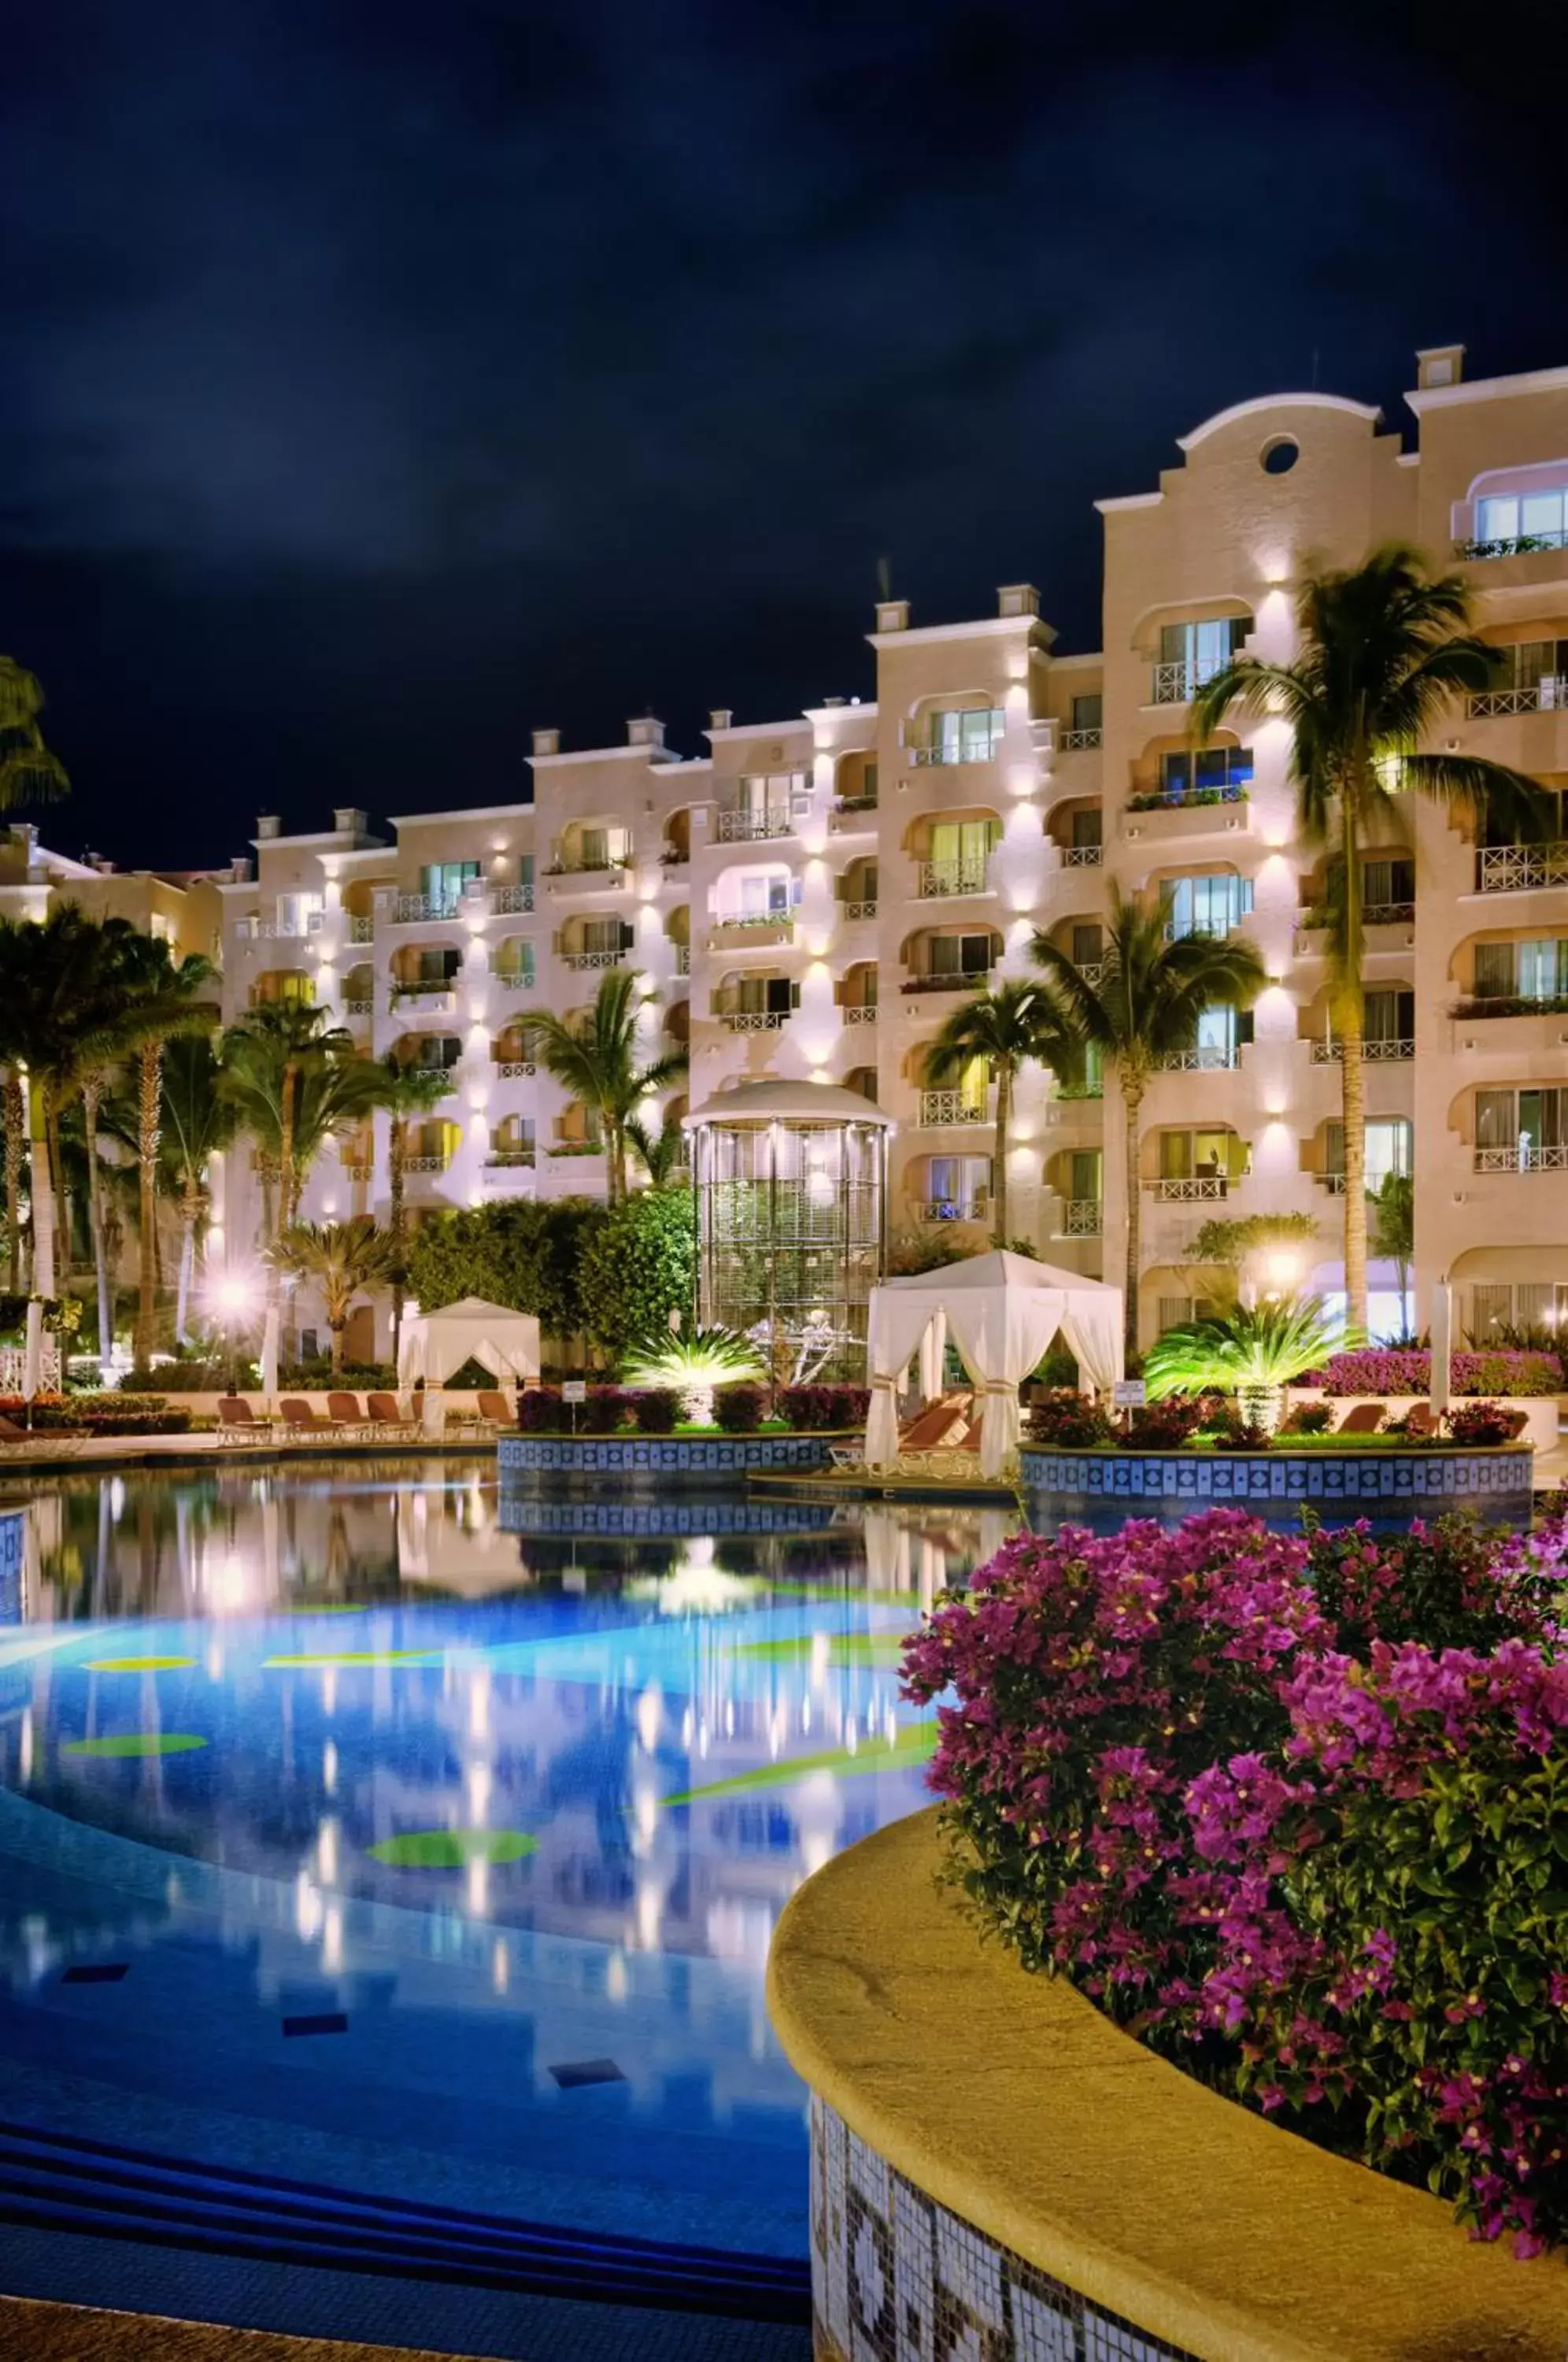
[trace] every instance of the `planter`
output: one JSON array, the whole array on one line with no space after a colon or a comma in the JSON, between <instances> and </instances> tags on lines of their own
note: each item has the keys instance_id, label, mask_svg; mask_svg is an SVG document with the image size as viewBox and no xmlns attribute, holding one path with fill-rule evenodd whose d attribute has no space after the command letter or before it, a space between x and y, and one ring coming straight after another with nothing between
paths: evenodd
<instances>
[{"instance_id":1,"label":"planter","mask_svg":"<svg viewBox=\"0 0 1568 2362\"><path fill-rule=\"evenodd\" d=\"M1063 1981L1026 1974L998 1943L982 1944L962 1900L935 1881L943 1852L931 1812L897 1823L839 1856L799 1890L778 1922L768 1962L768 2008L781 2045L812 2092L812 2262L817 2362L901 2362L904 2356L980 2356L999 2362L1560 2362L1568 2342L1568 2274L1558 2258L1521 2267L1504 2247L1472 2244L1441 2202L1314 2147L1202 2087L1123 2035Z\"/></svg>"},{"instance_id":2,"label":"planter","mask_svg":"<svg viewBox=\"0 0 1568 2362\"><path fill-rule=\"evenodd\" d=\"M1291 1450L1286 1444L1260 1451L1068 1450L1024 1443L1020 1453L1020 1480L1029 1523L1043 1530L1066 1519L1113 1531L1128 1516L1152 1517L1173 1526L1196 1511L1214 1507L1244 1507L1268 1522L1295 1528L1305 1507L1331 1525L1365 1518L1375 1527L1407 1528L1413 1517L1469 1509L1485 1523L1526 1528L1531 1517L1534 1454L1527 1443L1488 1448L1454 1446Z\"/></svg>"},{"instance_id":3,"label":"planter","mask_svg":"<svg viewBox=\"0 0 1568 2362\"><path fill-rule=\"evenodd\" d=\"M1527 1423L1518 1441L1529 1443L1538 1453L1556 1449L1560 1418L1568 1413L1568 1398L1555 1394L1537 1396L1487 1396L1506 1410L1524 1413ZM1330 1402L1337 1422L1356 1401L1376 1401L1384 1407L1386 1422L1405 1417L1417 1404L1427 1405L1428 1396L1328 1396L1320 1388L1292 1386L1287 1391L1290 1408L1308 1403ZM1481 1397L1452 1396L1452 1407Z\"/></svg>"},{"instance_id":4,"label":"planter","mask_svg":"<svg viewBox=\"0 0 1568 2362\"><path fill-rule=\"evenodd\" d=\"M853 1440L852 1437L806 1433L765 1433L701 1436L653 1436L629 1432L608 1435L504 1435L496 1448L502 1486L537 1485L541 1480L601 1485L606 1477L637 1489L703 1485L728 1486L752 1473L764 1472L809 1473L829 1467L832 1445Z\"/></svg>"},{"instance_id":5,"label":"planter","mask_svg":"<svg viewBox=\"0 0 1568 2362\"><path fill-rule=\"evenodd\" d=\"M1237 1390L1238 1406L1242 1418L1273 1435L1277 1431L1283 1415L1285 1389L1277 1385L1241 1385Z\"/></svg>"}]
</instances>

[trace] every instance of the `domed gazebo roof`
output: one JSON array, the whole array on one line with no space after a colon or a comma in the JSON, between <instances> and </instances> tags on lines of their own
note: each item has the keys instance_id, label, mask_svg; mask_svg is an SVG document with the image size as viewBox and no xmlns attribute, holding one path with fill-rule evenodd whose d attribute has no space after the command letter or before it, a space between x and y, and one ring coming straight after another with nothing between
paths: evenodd
<instances>
[{"instance_id":1,"label":"domed gazebo roof","mask_svg":"<svg viewBox=\"0 0 1568 2362\"><path fill-rule=\"evenodd\" d=\"M717 1093L682 1120L688 1130L712 1123L743 1124L779 1121L868 1124L892 1129L894 1120L874 1102L845 1087L803 1080L767 1078L735 1086Z\"/></svg>"}]
</instances>

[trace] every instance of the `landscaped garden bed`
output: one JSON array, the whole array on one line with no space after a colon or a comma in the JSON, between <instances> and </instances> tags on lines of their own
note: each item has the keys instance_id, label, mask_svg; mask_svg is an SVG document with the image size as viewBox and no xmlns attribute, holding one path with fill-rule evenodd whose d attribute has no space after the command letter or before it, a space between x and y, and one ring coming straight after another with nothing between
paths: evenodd
<instances>
[{"instance_id":1,"label":"landscaped garden bed","mask_svg":"<svg viewBox=\"0 0 1568 2362\"><path fill-rule=\"evenodd\" d=\"M712 1418L694 1419L682 1414L692 1406L680 1387L589 1385L583 1402L569 1402L558 1388L532 1388L518 1398L518 1433L501 1438L497 1462L503 1478L537 1475L719 1478L765 1472L810 1472L829 1466L833 1445L864 1430L868 1395L865 1387L816 1384L779 1387L773 1396L759 1383L742 1381L712 1388Z\"/></svg>"}]
</instances>

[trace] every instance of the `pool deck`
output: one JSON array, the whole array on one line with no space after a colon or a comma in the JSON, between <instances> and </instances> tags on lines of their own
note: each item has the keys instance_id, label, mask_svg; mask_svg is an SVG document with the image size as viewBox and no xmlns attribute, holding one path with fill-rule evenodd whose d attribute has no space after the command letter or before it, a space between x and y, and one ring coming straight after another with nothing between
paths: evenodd
<instances>
[{"instance_id":1,"label":"pool deck","mask_svg":"<svg viewBox=\"0 0 1568 2362\"><path fill-rule=\"evenodd\" d=\"M484 2357L442 2356L429 2348L391 2347L233 2328L160 2316L104 2311L75 2305L0 2298L0 2352L36 2362L480 2362Z\"/></svg>"}]
</instances>

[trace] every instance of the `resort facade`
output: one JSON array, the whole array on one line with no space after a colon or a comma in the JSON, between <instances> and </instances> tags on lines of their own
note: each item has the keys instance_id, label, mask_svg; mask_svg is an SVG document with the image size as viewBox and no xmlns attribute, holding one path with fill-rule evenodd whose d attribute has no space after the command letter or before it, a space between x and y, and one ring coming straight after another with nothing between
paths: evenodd
<instances>
[{"instance_id":1,"label":"resort facade","mask_svg":"<svg viewBox=\"0 0 1568 2362\"><path fill-rule=\"evenodd\" d=\"M1170 892L1173 926L1249 935L1271 981L1247 1018L1217 1011L1149 1088L1135 1170L1129 1170L1115 1098L1029 1070L1018 1092L1009 1171L1009 1231L1059 1264L1120 1280L1130 1193L1143 1193L1140 1329L1145 1341L1224 1285L1191 1251L1206 1219L1297 1211L1320 1224L1301 1276L1331 1292L1339 1284L1340 1080L1327 1010L1321 855L1297 842L1284 723L1242 723L1196 748L1188 727L1193 692L1238 649L1289 659L1299 581L1397 537L1464 570L1497 663L1495 687L1455 702L1439 741L1568 788L1568 368L1473 382L1455 347L1419 356L1412 445L1367 405L1317 392L1248 401L1196 426L1156 486L1104 500L1103 646L1063 652L1035 586L1003 585L991 615L924 625L901 599L878 603L870 635L875 691L756 724L715 710L699 754L676 752L657 719L632 720L624 745L576 750L534 732L530 796L513 804L401 816L378 834L357 810L306 835L263 818L250 861L182 883L165 920L182 941L215 900L226 1020L291 994L330 1006L365 1048L443 1070L449 1095L406 1141L413 1211L605 1190L593 1120L547 1074L520 1020L530 1008L583 1010L605 971L624 965L643 979L647 1046L689 1045L690 1082L667 1116L763 1076L849 1085L893 1117L890 1229L895 1240L990 1225L994 1108L984 1076L933 1088L925 1059L955 996L1031 972L1036 929L1093 964L1111 889ZM1495 845L1413 798L1401 837L1367 849L1368 1180L1410 1173L1416 1198L1415 1321L1443 1278L1470 1334L1568 1310L1568 818L1547 844ZM386 1208L386 1116L316 1164L303 1210L315 1220ZM216 1254L250 1253L261 1217L260 1187L242 1148L218 1182ZM1374 1326L1400 1325L1392 1266L1374 1266ZM96 872L56 889L102 900L109 887Z\"/></svg>"}]
</instances>

